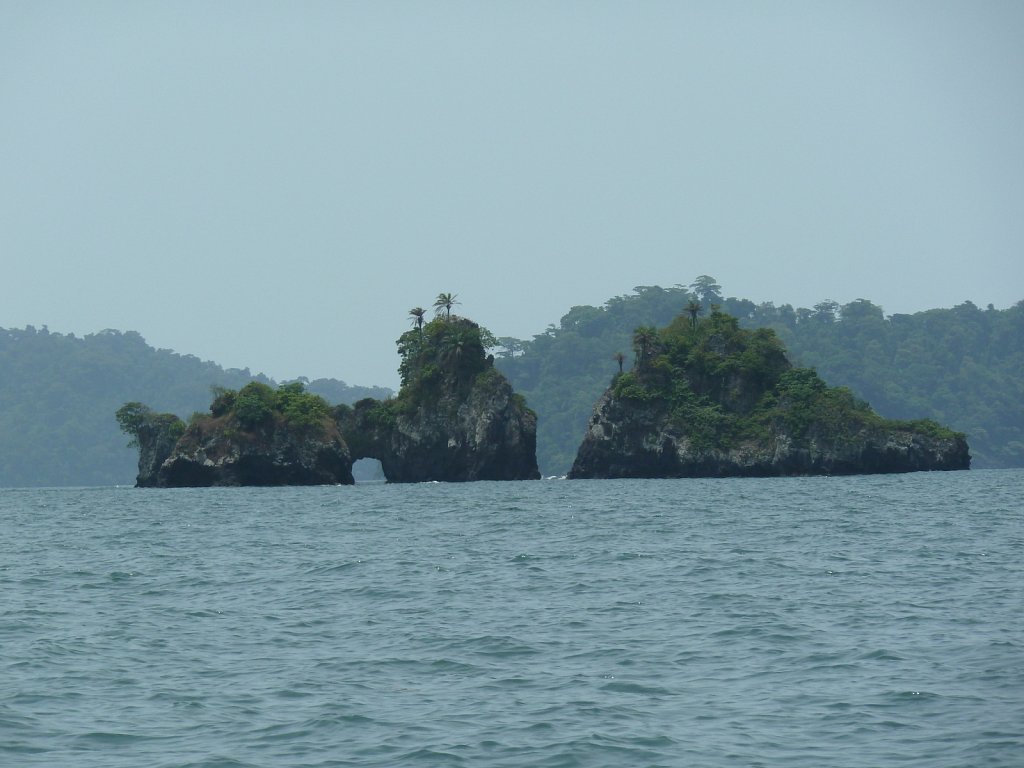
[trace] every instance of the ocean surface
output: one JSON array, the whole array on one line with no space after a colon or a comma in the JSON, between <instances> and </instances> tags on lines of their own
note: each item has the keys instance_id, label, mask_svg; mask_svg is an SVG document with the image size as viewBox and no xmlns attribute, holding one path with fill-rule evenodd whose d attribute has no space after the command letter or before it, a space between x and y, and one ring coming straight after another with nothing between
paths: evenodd
<instances>
[{"instance_id":1,"label":"ocean surface","mask_svg":"<svg viewBox=\"0 0 1024 768\"><path fill-rule=\"evenodd\" d=\"M1024 471L974 471L867 477L717 480L567 481L262 489L141 490L126 488L0 490L0 766L289 768L335 766L844 766L1024 766Z\"/></svg>"}]
</instances>

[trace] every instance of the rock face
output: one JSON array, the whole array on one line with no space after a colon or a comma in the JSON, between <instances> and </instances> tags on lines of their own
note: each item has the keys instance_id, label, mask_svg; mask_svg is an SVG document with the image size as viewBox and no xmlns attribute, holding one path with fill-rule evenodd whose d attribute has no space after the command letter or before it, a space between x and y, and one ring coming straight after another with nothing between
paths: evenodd
<instances>
[{"instance_id":1,"label":"rock face","mask_svg":"<svg viewBox=\"0 0 1024 768\"><path fill-rule=\"evenodd\" d=\"M619 375L597 403L571 471L569 478L647 478L856 474L969 469L970 459L965 436L928 421L905 422L883 419L844 388L829 388L812 370L793 368L771 330L740 330L736 319L717 312L705 320L682 318L660 332L653 329L638 331L637 367L630 373Z\"/></svg>"},{"instance_id":2,"label":"rock face","mask_svg":"<svg viewBox=\"0 0 1024 768\"><path fill-rule=\"evenodd\" d=\"M153 485L163 487L254 486L352 484L352 458L336 426L332 425L323 434L314 434L277 425L273 425L249 432L234 431L215 420L192 424L157 470ZM141 473L139 485L143 485Z\"/></svg>"},{"instance_id":3,"label":"rock face","mask_svg":"<svg viewBox=\"0 0 1024 768\"><path fill-rule=\"evenodd\" d=\"M618 397L610 389L599 400L572 468L569 478L642 478L830 475L969 469L970 461L967 443L963 436L932 436L908 426L864 426L842 433L825 424L811 424L803 436L795 436L781 422L763 438L740 440L728 447L712 445L689 434L685 425L673 424L663 403L633 403Z\"/></svg>"},{"instance_id":4,"label":"rock face","mask_svg":"<svg viewBox=\"0 0 1024 768\"><path fill-rule=\"evenodd\" d=\"M159 485L159 470L164 461L170 456L184 428L179 419L170 414L161 414L141 422L136 428L135 439L139 448L139 472L137 478L137 487L155 487Z\"/></svg>"},{"instance_id":5,"label":"rock face","mask_svg":"<svg viewBox=\"0 0 1024 768\"><path fill-rule=\"evenodd\" d=\"M369 457L379 459L388 482L504 480L524 480L540 478L536 458L536 416L515 397L508 382L497 370L491 368L476 377L466 393L454 387L443 390L437 398L422 399L410 407L390 409L379 401L365 400L357 404L341 426L349 439L354 459Z\"/></svg>"}]
</instances>

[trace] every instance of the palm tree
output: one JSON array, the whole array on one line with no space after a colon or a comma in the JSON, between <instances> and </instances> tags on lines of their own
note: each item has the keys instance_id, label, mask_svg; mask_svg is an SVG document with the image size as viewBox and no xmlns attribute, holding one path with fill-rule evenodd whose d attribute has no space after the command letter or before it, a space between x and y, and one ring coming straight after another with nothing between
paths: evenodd
<instances>
[{"instance_id":1,"label":"palm tree","mask_svg":"<svg viewBox=\"0 0 1024 768\"><path fill-rule=\"evenodd\" d=\"M468 338L464 332L459 331L455 333L447 335L444 339L442 350L442 356L451 363L453 368L458 371L464 354L468 346Z\"/></svg>"},{"instance_id":2,"label":"palm tree","mask_svg":"<svg viewBox=\"0 0 1024 768\"><path fill-rule=\"evenodd\" d=\"M424 318L426 314L426 310L421 307L415 307L409 310L409 316L413 319L413 323L422 335L422 329L424 322Z\"/></svg>"},{"instance_id":3,"label":"palm tree","mask_svg":"<svg viewBox=\"0 0 1024 768\"><path fill-rule=\"evenodd\" d=\"M440 359L450 371L454 374L456 385L460 385L467 368L472 368L473 350L480 352L478 333L474 329L468 328L456 324L447 327L441 340L440 353Z\"/></svg>"},{"instance_id":4,"label":"palm tree","mask_svg":"<svg viewBox=\"0 0 1024 768\"><path fill-rule=\"evenodd\" d=\"M434 303L435 313L440 314L442 310L446 310L446 319L450 319L451 310L453 306L460 303L456 300L457 296L456 294L448 293L440 293Z\"/></svg>"},{"instance_id":5,"label":"palm tree","mask_svg":"<svg viewBox=\"0 0 1024 768\"><path fill-rule=\"evenodd\" d=\"M658 338L658 331L654 327L648 326L643 326L636 329L634 332L633 340L636 359L635 367L640 371L644 370L656 350Z\"/></svg>"},{"instance_id":6,"label":"palm tree","mask_svg":"<svg viewBox=\"0 0 1024 768\"><path fill-rule=\"evenodd\" d=\"M684 310L690 315L691 324L691 328L695 328L697 324L697 315L703 311L701 304L691 298Z\"/></svg>"}]
</instances>

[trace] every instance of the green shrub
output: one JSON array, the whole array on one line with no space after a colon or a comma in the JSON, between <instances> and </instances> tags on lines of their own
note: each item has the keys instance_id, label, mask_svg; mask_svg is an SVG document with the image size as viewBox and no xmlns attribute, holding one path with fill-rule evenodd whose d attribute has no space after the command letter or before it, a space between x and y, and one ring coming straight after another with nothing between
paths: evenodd
<instances>
[{"instance_id":1,"label":"green shrub","mask_svg":"<svg viewBox=\"0 0 1024 768\"><path fill-rule=\"evenodd\" d=\"M274 413L276 401L274 390L267 385L259 382L251 382L237 392L233 412L240 425L245 429L253 429L266 424L272 419Z\"/></svg>"}]
</instances>

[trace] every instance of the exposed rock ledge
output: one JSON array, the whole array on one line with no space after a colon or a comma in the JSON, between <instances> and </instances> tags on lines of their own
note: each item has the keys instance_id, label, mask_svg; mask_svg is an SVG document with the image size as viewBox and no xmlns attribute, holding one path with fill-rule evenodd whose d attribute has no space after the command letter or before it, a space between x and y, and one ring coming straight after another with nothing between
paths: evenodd
<instances>
[{"instance_id":1,"label":"exposed rock ledge","mask_svg":"<svg viewBox=\"0 0 1024 768\"><path fill-rule=\"evenodd\" d=\"M803 436L795 437L780 423L761 440L742 440L727 448L711 445L690 436L685 426L672 424L660 404L625 403L609 389L599 400L572 468L569 478L634 478L778 476L863 474L968 469L971 461L964 436L934 437L908 426L863 426L855 431L839 433L821 424L811 424Z\"/></svg>"},{"instance_id":2,"label":"exposed rock ledge","mask_svg":"<svg viewBox=\"0 0 1024 768\"><path fill-rule=\"evenodd\" d=\"M516 399L508 382L497 370L491 368L478 377L464 398L455 390L446 390L436 399L430 399L403 410L372 400L360 401L342 423L355 459L370 457L379 459L388 482L507 480L538 479L540 475L536 459L536 416Z\"/></svg>"},{"instance_id":3,"label":"exposed rock ledge","mask_svg":"<svg viewBox=\"0 0 1024 768\"><path fill-rule=\"evenodd\" d=\"M351 455L336 426L331 425L321 434L312 434L280 425L272 425L250 432L232 430L223 423L214 421L192 425L179 440L155 474L145 477L140 473L137 484L165 487L252 486L353 484Z\"/></svg>"}]
</instances>

